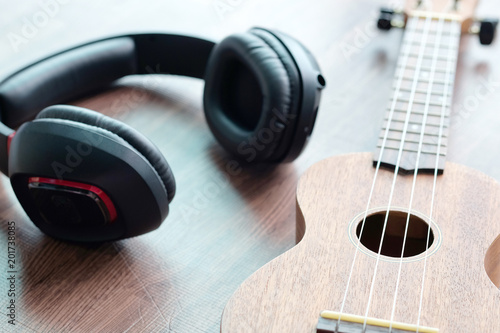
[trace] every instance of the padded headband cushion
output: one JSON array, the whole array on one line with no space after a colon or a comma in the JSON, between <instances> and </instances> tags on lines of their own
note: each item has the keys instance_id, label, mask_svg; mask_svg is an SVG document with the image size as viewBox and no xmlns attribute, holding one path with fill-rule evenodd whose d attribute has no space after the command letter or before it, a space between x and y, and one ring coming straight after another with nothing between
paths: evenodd
<instances>
[{"instance_id":1,"label":"padded headband cushion","mask_svg":"<svg viewBox=\"0 0 500 333\"><path fill-rule=\"evenodd\" d=\"M11 75L0 83L0 111L1 121L8 126L15 127L32 118L40 110L48 106L65 102L96 91L105 87L123 76L134 74L171 74L191 76L202 79L211 50L215 44L210 41L181 35L159 34L136 34L127 36L120 36L92 42L69 49L48 57L32 64Z\"/></svg>"},{"instance_id":2,"label":"padded headband cushion","mask_svg":"<svg viewBox=\"0 0 500 333\"><path fill-rule=\"evenodd\" d=\"M169 166L163 155L155 145L143 135L139 132L130 127L125 124L96 112L83 108L65 105L57 105L46 108L37 115L37 119L44 118L64 119L82 123L104 129L116 134L127 142L140 153L141 153L157 172L163 183L166 190L169 202L173 199L176 189L175 179Z\"/></svg>"},{"instance_id":3,"label":"padded headband cushion","mask_svg":"<svg viewBox=\"0 0 500 333\"><path fill-rule=\"evenodd\" d=\"M277 149L284 134L293 124L287 124L282 121L296 106L291 104L299 84L290 75L287 66L294 66L293 58L272 34L261 29L256 29L267 37L263 38L256 33L235 34L228 37L216 46L212 52L205 75L204 109L208 124L220 144L233 154L245 158L249 161L279 161L281 157L274 154ZM251 145L250 141L252 137L264 139L253 148L249 154L246 145Z\"/></svg>"},{"instance_id":4,"label":"padded headband cushion","mask_svg":"<svg viewBox=\"0 0 500 333\"><path fill-rule=\"evenodd\" d=\"M119 78L137 72L136 66L135 45L133 40L128 37L120 37L89 44L65 51L35 63L13 74L0 84L0 107L2 122L8 126L17 127L23 122L34 117L37 112L50 105L66 102L104 87Z\"/></svg>"}]
</instances>

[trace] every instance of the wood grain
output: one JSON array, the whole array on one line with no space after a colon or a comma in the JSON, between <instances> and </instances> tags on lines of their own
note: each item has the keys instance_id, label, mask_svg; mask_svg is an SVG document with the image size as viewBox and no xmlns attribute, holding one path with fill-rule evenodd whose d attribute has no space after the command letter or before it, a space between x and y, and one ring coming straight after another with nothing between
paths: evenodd
<instances>
[{"instance_id":1,"label":"wood grain","mask_svg":"<svg viewBox=\"0 0 500 333\"><path fill-rule=\"evenodd\" d=\"M6 283L3 272L0 281L0 332L219 332L222 311L230 296L247 277L270 260L292 247L295 242L295 192L298 178L309 166L329 156L374 149L382 122L399 51L402 32L396 29L384 34L373 29L379 7L388 3L382 0L328 0L176 1L67 1L47 23L15 49L9 39L10 32L21 35L25 20L33 21L33 16L43 9L39 2L11 2L0 0L0 78L23 66L62 49L99 38L133 32L176 32L220 40L231 33L244 31L253 26L276 28L294 36L304 43L317 58L327 82L313 136L301 157L291 164L275 166L241 164L241 174L232 174L227 171L232 157L225 154L212 137L204 120L202 105L203 82L175 77L152 76L147 79L133 77L120 82L113 89L73 103L103 112L129 124L143 132L157 144L173 168L178 184L178 194L172 203L170 215L159 229L147 235L94 248L87 248L57 241L43 235L25 215L12 192L8 178L0 177L0 218L4 221L15 220L17 228L17 253L19 265L17 326L13 328L5 321ZM500 180L500 132L499 95L500 69L498 64L499 42L487 48L480 46L476 36L465 36L462 40L454 105L452 109L448 160L470 166ZM7 256L6 240L7 226L3 222L0 231L0 269L5 272ZM481 0L478 16L494 16L500 9L497 1ZM221 15L213 7L221 2L233 6Z\"/></svg>"},{"instance_id":2,"label":"wood grain","mask_svg":"<svg viewBox=\"0 0 500 333\"><path fill-rule=\"evenodd\" d=\"M401 277L398 285L399 259L383 256L377 265L376 255L361 244L361 251L357 254L343 312L356 315L364 315L370 298L371 282L375 274L369 317L390 320L397 286L397 299L393 321L417 325L422 281L425 277L420 325L439 328L441 332L499 332L500 296L498 278L494 273L499 270L497 249L487 250L500 232L500 184L479 172L448 162L444 175L438 177L433 213L430 217L433 176L420 174L417 178L411 213L432 218L435 238L426 260L424 254L405 258L402 264ZM250 277L236 292L226 306L222 320L221 332L314 332L320 312L324 310L340 311L358 241L352 231L363 218L375 170L371 165L371 154L366 153L329 158L314 165L301 178L297 191L297 202L305 222L305 235L298 245L266 265ZM369 210L386 211L393 179L393 172L381 170L378 175ZM392 209L409 206L413 176L398 176L391 205ZM496 281L495 287L485 269L485 259L487 269Z\"/></svg>"}]
</instances>

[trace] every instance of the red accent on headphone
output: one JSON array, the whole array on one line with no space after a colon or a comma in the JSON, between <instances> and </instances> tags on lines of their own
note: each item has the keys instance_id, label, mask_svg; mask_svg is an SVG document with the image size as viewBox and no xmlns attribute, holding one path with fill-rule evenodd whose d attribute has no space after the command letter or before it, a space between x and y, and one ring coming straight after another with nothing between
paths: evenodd
<instances>
[{"instance_id":1,"label":"red accent on headphone","mask_svg":"<svg viewBox=\"0 0 500 333\"><path fill-rule=\"evenodd\" d=\"M30 183L40 183L57 185L80 189L90 191L96 195L102 200L106 207L109 213L110 217L110 222L114 222L117 217L117 212L114 205L112 201L109 197L104 191L97 187L92 185L76 182L71 181L48 178L38 177L30 177L28 181Z\"/></svg>"},{"instance_id":2,"label":"red accent on headphone","mask_svg":"<svg viewBox=\"0 0 500 333\"><path fill-rule=\"evenodd\" d=\"M14 132L10 134L7 139L7 152L9 155L10 149L11 142L14 137L16 133L17 132Z\"/></svg>"}]
</instances>

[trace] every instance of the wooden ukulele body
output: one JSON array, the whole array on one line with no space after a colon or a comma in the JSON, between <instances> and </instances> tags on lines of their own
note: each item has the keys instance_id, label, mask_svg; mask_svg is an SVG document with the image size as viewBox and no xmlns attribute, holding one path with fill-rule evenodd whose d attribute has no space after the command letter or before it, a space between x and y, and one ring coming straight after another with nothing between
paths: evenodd
<instances>
[{"instance_id":1,"label":"wooden ukulele body","mask_svg":"<svg viewBox=\"0 0 500 333\"><path fill-rule=\"evenodd\" d=\"M355 234L356 225L363 220L375 170L372 166L372 154L360 153L329 158L314 165L301 177L297 191L297 238L303 237L295 247L265 265L244 282L228 302L222 317L221 332L314 332L320 312L324 310L340 311L358 239ZM477 171L448 162L444 174L438 176L431 224L435 240L427 251L419 255L405 258L403 262L394 317L395 321L416 325L418 319L424 264L426 269L420 325L438 328L445 333L500 332L500 237L500 186L496 181ZM378 255L360 244L343 312L364 316ZM399 259L382 256L379 262L369 316L390 320L399 268ZM428 222L434 175L418 175L411 212ZM383 211L387 208L394 172L381 169L378 175L369 211ZM398 176L390 210L403 211L409 206L413 175Z\"/></svg>"}]
</instances>

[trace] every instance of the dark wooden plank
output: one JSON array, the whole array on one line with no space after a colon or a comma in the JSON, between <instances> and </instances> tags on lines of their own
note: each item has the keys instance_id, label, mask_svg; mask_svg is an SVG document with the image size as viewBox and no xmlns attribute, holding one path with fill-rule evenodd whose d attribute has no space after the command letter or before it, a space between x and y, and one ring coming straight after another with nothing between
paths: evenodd
<instances>
[{"instance_id":1,"label":"dark wooden plank","mask_svg":"<svg viewBox=\"0 0 500 333\"><path fill-rule=\"evenodd\" d=\"M66 47L97 38L123 33L151 31L178 32L219 40L230 33L243 31L252 26L272 27L285 31L303 41L317 57L327 80L315 131L309 145L302 156L292 164L276 166L242 166L239 175L230 175L225 168L231 159L216 143L204 122L201 99L203 84L195 80L170 77L131 78L123 81L115 89L74 103L104 112L134 126L150 137L166 155L176 175L179 191L171 207L171 214L159 230L144 236L92 248L69 245L44 236L27 218L14 196L6 177L0 178L0 217L3 221L1 231L0 267L5 273L7 221L16 221L19 270L16 330L27 332L217 332L223 307L240 283L260 266L292 246L295 238L295 188L298 177L307 167L328 156L357 151L372 151L375 146L384 115L401 42L401 31L379 32L374 29L378 9L385 1L347 1L335 0L299 1L228 1L224 0L168 2L116 1L69 2L53 7L53 17L33 29L16 48L11 42L13 34L22 36L24 28L45 10L38 2L27 4L4 4L0 13L0 77L30 62ZM500 180L500 131L500 113L500 66L498 60L500 42L488 48L480 46L476 36L466 36L462 40L450 129L448 160L472 166ZM484 0L478 12L486 17L500 12L498 3L492 0ZM7 303L7 281L2 274L0 286L1 304ZM7 310L2 305L0 331L11 331L5 316Z\"/></svg>"}]
</instances>

